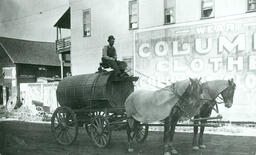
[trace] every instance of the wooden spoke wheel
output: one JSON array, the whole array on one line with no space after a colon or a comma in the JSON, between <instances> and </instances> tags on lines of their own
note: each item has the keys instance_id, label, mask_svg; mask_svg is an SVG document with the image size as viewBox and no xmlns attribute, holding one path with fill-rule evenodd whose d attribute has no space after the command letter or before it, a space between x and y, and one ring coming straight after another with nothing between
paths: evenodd
<instances>
[{"instance_id":1,"label":"wooden spoke wheel","mask_svg":"<svg viewBox=\"0 0 256 155\"><path fill-rule=\"evenodd\" d=\"M109 143L111 138L111 132L109 123L106 117L102 115L98 115L94 117L91 124L88 129L89 129L90 135L92 139L96 146L102 148L106 147Z\"/></svg>"},{"instance_id":2,"label":"wooden spoke wheel","mask_svg":"<svg viewBox=\"0 0 256 155\"><path fill-rule=\"evenodd\" d=\"M141 143L145 141L148 135L148 132L149 128L148 124L140 124L138 127L138 128L135 133L135 138L136 142Z\"/></svg>"},{"instance_id":3,"label":"wooden spoke wheel","mask_svg":"<svg viewBox=\"0 0 256 155\"><path fill-rule=\"evenodd\" d=\"M78 126L77 119L75 114L70 108L66 107L58 107L54 112L51 119L51 129L56 141L60 144L63 145L70 145L76 140L78 132Z\"/></svg>"}]
</instances>

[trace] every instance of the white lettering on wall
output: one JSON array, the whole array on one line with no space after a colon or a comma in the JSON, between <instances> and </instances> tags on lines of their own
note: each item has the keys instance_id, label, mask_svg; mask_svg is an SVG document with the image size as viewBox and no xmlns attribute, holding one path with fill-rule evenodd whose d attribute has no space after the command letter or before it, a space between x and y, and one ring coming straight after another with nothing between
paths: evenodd
<instances>
[{"instance_id":1,"label":"white lettering on wall","mask_svg":"<svg viewBox=\"0 0 256 155\"><path fill-rule=\"evenodd\" d=\"M241 56L237 57L236 61L235 58L231 57L228 57L228 64L227 62L228 68L227 66L228 71L234 71L234 67L236 66L238 71L244 70L243 69L243 58L244 57Z\"/></svg>"},{"instance_id":2,"label":"white lettering on wall","mask_svg":"<svg viewBox=\"0 0 256 155\"><path fill-rule=\"evenodd\" d=\"M256 70L256 56L249 56L249 70Z\"/></svg>"},{"instance_id":3,"label":"white lettering on wall","mask_svg":"<svg viewBox=\"0 0 256 155\"><path fill-rule=\"evenodd\" d=\"M184 65L180 65L179 60L175 60L174 58L173 63L173 71L178 72L182 72L186 71L186 69Z\"/></svg>"},{"instance_id":4,"label":"white lettering on wall","mask_svg":"<svg viewBox=\"0 0 256 155\"><path fill-rule=\"evenodd\" d=\"M148 43L144 43L140 45L138 55L139 53L139 56L144 58L150 56L150 49L149 51L150 44Z\"/></svg>"},{"instance_id":5,"label":"white lettering on wall","mask_svg":"<svg viewBox=\"0 0 256 155\"><path fill-rule=\"evenodd\" d=\"M197 33L200 34L204 34L206 29L205 27L200 27L196 29Z\"/></svg>"},{"instance_id":6,"label":"white lettering on wall","mask_svg":"<svg viewBox=\"0 0 256 155\"><path fill-rule=\"evenodd\" d=\"M190 45L188 43L184 43L182 44L182 48L183 49L179 50L178 42L177 41L173 41L173 56L179 56L189 54L191 49Z\"/></svg>"},{"instance_id":7,"label":"white lettering on wall","mask_svg":"<svg viewBox=\"0 0 256 155\"><path fill-rule=\"evenodd\" d=\"M213 46L212 45L213 41L212 38L207 38L206 46L204 49L202 46L202 39L196 39L195 44L195 50L200 54L207 54L211 51Z\"/></svg>"},{"instance_id":8,"label":"white lettering on wall","mask_svg":"<svg viewBox=\"0 0 256 155\"><path fill-rule=\"evenodd\" d=\"M221 62L222 62L222 58L218 57L216 58L209 58L209 63L213 64L213 71L215 72L219 71Z\"/></svg>"},{"instance_id":9,"label":"white lettering on wall","mask_svg":"<svg viewBox=\"0 0 256 155\"><path fill-rule=\"evenodd\" d=\"M161 41L157 42L157 44L155 46L155 52L157 56L163 56L167 55L168 51L168 46L167 42L163 41Z\"/></svg>"},{"instance_id":10,"label":"white lettering on wall","mask_svg":"<svg viewBox=\"0 0 256 155\"><path fill-rule=\"evenodd\" d=\"M219 50L218 48L219 53L222 53L224 50L225 49L228 53L232 51L236 46L236 51L241 51L245 50L246 41L245 34L240 34L236 37L235 37L233 41L231 41L227 38L224 36L219 37Z\"/></svg>"},{"instance_id":11,"label":"white lettering on wall","mask_svg":"<svg viewBox=\"0 0 256 155\"><path fill-rule=\"evenodd\" d=\"M245 87L248 89L254 89L256 86L256 76L252 74L247 74L245 78Z\"/></svg>"},{"instance_id":12,"label":"white lettering on wall","mask_svg":"<svg viewBox=\"0 0 256 155\"><path fill-rule=\"evenodd\" d=\"M226 31L234 31L235 29L235 25L233 24L226 24Z\"/></svg>"},{"instance_id":13,"label":"white lettering on wall","mask_svg":"<svg viewBox=\"0 0 256 155\"><path fill-rule=\"evenodd\" d=\"M224 31L224 29L223 25L216 25L216 32L220 32Z\"/></svg>"},{"instance_id":14,"label":"white lettering on wall","mask_svg":"<svg viewBox=\"0 0 256 155\"><path fill-rule=\"evenodd\" d=\"M193 61L192 59L191 66L191 70L197 72L202 71L204 67L204 62L200 59L194 59Z\"/></svg>"},{"instance_id":15,"label":"white lettering on wall","mask_svg":"<svg viewBox=\"0 0 256 155\"><path fill-rule=\"evenodd\" d=\"M168 71L169 69L169 62L167 61L159 61L156 65L156 71L165 72L163 71Z\"/></svg>"}]
</instances>

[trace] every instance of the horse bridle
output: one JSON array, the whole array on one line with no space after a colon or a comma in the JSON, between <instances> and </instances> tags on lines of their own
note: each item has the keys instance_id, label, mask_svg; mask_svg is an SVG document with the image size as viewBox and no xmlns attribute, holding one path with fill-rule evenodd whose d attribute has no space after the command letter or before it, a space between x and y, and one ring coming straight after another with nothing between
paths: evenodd
<instances>
[{"instance_id":1,"label":"horse bridle","mask_svg":"<svg viewBox=\"0 0 256 155\"><path fill-rule=\"evenodd\" d=\"M203 104L208 104L215 112L219 113L219 112L218 104L222 104L225 103L223 97L219 96L221 95L221 91L217 96L216 98L211 100L212 99L202 99L204 100L208 100L210 101ZM218 100L218 97L221 101L220 102L216 101L217 98ZM210 90L209 89L209 88L208 83L206 89ZM228 86L223 90L223 91L228 88ZM213 102L215 104L210 104ZM216 108L214 108L215 105Z\"/></svg>"}]
</instances>

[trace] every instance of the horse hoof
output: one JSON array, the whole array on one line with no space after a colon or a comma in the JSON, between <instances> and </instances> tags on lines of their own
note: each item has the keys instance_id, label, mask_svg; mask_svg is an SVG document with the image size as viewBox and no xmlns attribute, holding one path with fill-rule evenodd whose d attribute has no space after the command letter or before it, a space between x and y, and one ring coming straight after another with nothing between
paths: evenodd
<instances>
[{"instance_id":1,"label":"horse hoof","mask_svg":"<svg viewBox=\"0 0 256 155\"><path fill-rule=\"evenodd\" d=\"M192 150L195 151L199 150L199 147L197 146L193 146Z\"/></svg>"},{"instance_id":2,"label":"horse hoof","mask_svg":"<svg viewBox=\"0 0 256 155\"><path fill-rule=\"evenodd\" d=\"M199 145L200 150L201 149L205 149L206 147L206 145Z\"/></svg>"},{"instance_id":3,"label":"horse hoof","mask_svg":"<svg viewBox=\"0 0 256 155\"><path fill-rule=\"evenodd\" d=\"M134 152L134 149L133 148L129 148L128 151L130 153Z\"/></svg>"},{"instance_id":4,"label":"horse hoof","mask_svg":"<svg viewBox=\"0 0 256 155\"><path fill-rule=\"evenodd\" d=\"M178 151L176 149L172 149L171 152L171 154L178 154Z\"/></svg>"},{"instance_id":5,"label":"horse hoof","mask_svg":"<svg viewBox=\"0 0 256 155\"><path fill-rule=\"evenodd\" d=\"M171 153L169 152L164 152L164 155L171 155Z\"/></svg>"}]
</instances>

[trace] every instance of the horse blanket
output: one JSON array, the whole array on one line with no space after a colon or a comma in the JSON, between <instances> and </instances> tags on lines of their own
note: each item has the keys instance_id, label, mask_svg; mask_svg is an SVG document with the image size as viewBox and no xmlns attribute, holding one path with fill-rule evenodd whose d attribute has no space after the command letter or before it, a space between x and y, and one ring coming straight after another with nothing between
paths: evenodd
<instances>
[{"instance_id":1,"label":"horse blanket","mask_svg":"<svg viewBox=\"0 0 256 155\"><path fill-rule=\"evenodd\" d=\"M166 87L156 91L144 90L138 90L129 95L125 102L125 107L127 115L127 118L132 117L136 120L145 123L151 123L153 122L162 120L169 116L170 113L172 109L176 104L179 100L190 84L190 80L184 80L172 84L172 85Z\"/></svg>"}]
</instances>

